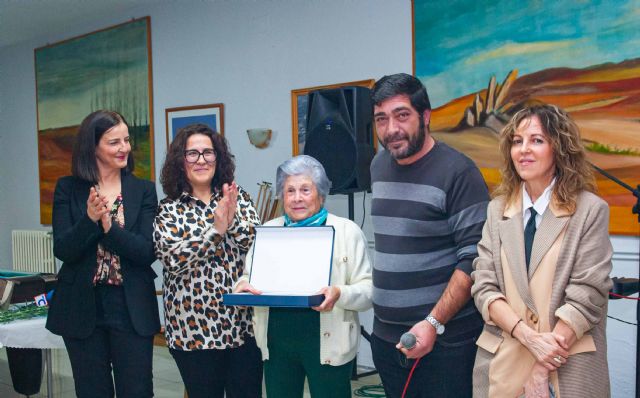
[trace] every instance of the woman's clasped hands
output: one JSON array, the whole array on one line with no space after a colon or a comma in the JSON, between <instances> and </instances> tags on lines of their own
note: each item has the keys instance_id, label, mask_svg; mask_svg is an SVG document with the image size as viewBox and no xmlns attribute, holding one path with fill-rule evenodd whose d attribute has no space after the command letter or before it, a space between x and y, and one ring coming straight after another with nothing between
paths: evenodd
<instances>
[{"instance_id":1,"label":"woman's clasped hands","mask_svg":"<svg viewBox=\"0 0 640 398\"><path fill-rule=\"evenodd\" d=\"M515 337L528 349L535 358L536 362L532 369L530 376L524 385L525 395L526 398L534 397L545 398L549 397L549 372L554 371L567 362L569 348L564 336L554 332L547 332L539 333L521 322L514 331Z\"/></svg>"},{"instance_id":2,"label":"woman's clasped hands","mask_svg":"<svg viewBox=\"0 0 640 398\"><path fill-rule=\"evenodd\" d=\"M540 365L543 365L548 371L553 371L565 364L569 355L568 348L565 337L553 332L539 333L527 327L522 327L521 342L532 354Z\"/></svg>"}]
</instances>

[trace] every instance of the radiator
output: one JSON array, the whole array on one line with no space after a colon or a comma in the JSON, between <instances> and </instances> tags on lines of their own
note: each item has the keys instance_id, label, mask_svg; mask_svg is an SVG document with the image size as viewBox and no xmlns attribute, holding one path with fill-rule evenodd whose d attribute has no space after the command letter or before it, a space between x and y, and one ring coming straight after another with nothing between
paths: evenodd
<instances>
[{"instance_id":1,"label":"radiator","mask_svg":"<svg viewBox=\"0 0 640 398\"><path fill-rule=\"evenodd\" d=\"M56 266L53 251L53 242L52 233L47 231L14 230L12 233L12 248L13 270L18 271L39 273L37 272L56 273Z\"/></svg>"}]
</instances>

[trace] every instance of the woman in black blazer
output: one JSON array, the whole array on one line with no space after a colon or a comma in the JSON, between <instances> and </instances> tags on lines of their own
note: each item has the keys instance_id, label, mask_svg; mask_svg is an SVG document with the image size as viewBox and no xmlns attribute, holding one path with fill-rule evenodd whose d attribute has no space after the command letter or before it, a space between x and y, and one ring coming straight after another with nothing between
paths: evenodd
<instances>
[{"instance_id":1,"label":"woman in black blazer","mask_svg":"<svg viewBox=\"0 0 640 398\"><path fill-rule=\"evenodd\" d=\"M70 359L77 397L114 397L114 380L117 397L153 397L152 371L153 337L160 329L157 301L154 284L155 273L151 267L155 259L152 238L153 224L157 203L155 187L152 182L139 179L132 175L133 163L127 123L119 113L108 111L96 111L87 116L81 124L73 150L72 161L72 176L62 177L58 182L54 193L53 220L54 254L64 262L58 276L58 283L51 301L46 329L63 337Z\"/></svg>"}]
</instances>

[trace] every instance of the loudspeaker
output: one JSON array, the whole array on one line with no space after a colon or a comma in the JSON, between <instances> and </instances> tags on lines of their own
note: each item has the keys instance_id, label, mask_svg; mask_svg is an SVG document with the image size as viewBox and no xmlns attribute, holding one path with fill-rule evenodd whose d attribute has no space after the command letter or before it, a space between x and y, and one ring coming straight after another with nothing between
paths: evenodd
<instances>
[{"instance_id":1,"label":"loudspeaker","mask_svg":"<svg viewBox=\"0 0 640 398\"><path fill-rule=\"evenodd\" d=\"M347 193L370 190L371 180L369 167L375 153L372 140L372 108L370 96L370 89L364 87L348 86L343 88L318 90L309 93L307 113L307 123L304 153L317 159L324 167L328 177L332 183L331 194Z\"/></svg>"}]
</instances>

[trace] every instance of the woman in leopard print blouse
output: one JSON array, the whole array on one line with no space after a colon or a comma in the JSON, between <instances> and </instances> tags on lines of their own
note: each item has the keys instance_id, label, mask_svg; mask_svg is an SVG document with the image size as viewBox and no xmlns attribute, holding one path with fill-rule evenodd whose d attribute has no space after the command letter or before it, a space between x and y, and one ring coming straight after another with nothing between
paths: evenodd
<instances>
[{"instance_id":1,"label":"woman in leopard print blouse","mask_svg":"<svg viewBox=\"0 0 640 398\"><path fill-rule=\"evenodd\" d=\"M156 254L164 266L164 290L165 334L170 351L176 362L190 398L209 397L223 397L226 390L227 397L261 397L262 377L262 360L254 338L249 307L222 306L222 294L232 292L232 287L242 273L246 254L254 239L256 226L260 221L248 193L233 182L234 162L224 137L201 123L181 128L169 148L161 176L161 183L167 196L160 203L154 226L154 239Z\"/></svg>"}]
</instances>

